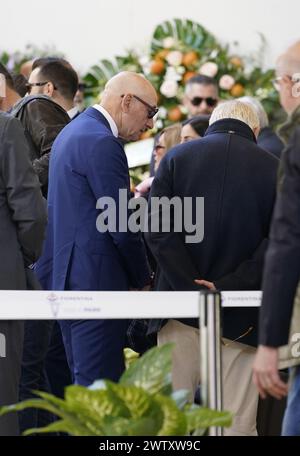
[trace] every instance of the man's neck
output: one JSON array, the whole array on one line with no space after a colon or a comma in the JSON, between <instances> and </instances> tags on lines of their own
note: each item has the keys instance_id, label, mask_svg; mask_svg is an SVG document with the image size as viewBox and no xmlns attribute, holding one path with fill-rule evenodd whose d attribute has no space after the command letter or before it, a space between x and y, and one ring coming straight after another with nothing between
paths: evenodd
<instances>
[{"instance_id":1,"label":"man's neck","mask_svg":"<svg viewBox=\"0 0 300 456\"><path fill-rule=\"evenodd\" d=\"M54 101L58 104L67 112L73 108L74 106L74 104L72 100L67 100L64 98L53 98L52 96L53 101Z\"/></svg>"}]
</instances>

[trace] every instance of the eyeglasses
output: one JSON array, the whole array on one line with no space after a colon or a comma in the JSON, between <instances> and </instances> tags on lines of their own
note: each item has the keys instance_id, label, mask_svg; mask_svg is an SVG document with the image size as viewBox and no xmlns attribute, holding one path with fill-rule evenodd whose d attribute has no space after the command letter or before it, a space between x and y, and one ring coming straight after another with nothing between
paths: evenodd
<instances>
[{"instance_id":1,"label":"eyeglasses","mask_svg":"<svg viewBox=\"0 0 300 456\"><path fill-rule=\"evenodd\" d=\"M45 85L50 81L45 81L47 82L41 82L29 83L31 82L26 83L27 93L30 93L32 88L32 87L36 86L40 87ZM54 84L53 86L54 90L57 90L57 88Z\"/></svg>"},{"instance_id":2,"label":"eyeglasses","mask_svg":"<svg viewBox=\"0 0 300 456\"><path fill-rule=\"evenodd\" d=\"M273 79L272 78L272 83L275 89L275 90L279 91L280 89L280 82L285 78L283 77L287 77L291 82L296 83L300 81L300 78L291 76L290 75L286 75L284 76L279 76Z\"/></svg>"},{"instance_id":3,"label":"eyeglasses","mask_svg":"<svg viewBox=\"0 0 300 456\"><path fill-rule=\"evenodd\" d=\"M159 110L159 108L155 106L153 106L149 104L139 97L135 95L132 95L134 98L143 104L148 108L148 118L151 119L156 115ZM125 95L121 95L122 99Z\"/></svg>"},{"instance_id":4,"label":"eyeglasses","mask_svg":"<svg viewBox=\"0 0 300 456\"><path fill-rule=\"evenodd\" d=\"M198 106L204 101L206 102L207 106L212 107L216 106L216 105L218 101L217 99L210 97L204 98L206 97L194 97L194 98L190 100L190 101L193 106Z\"/></svg>"}]
</instances>

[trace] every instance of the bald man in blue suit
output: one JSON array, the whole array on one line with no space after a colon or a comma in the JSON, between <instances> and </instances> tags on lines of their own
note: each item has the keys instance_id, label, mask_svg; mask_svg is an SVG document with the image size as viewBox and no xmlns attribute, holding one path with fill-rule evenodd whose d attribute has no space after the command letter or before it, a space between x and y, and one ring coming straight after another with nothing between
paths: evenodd
<instances>
[{"instance_id":1,"label":"bald man in blue suit","mask_svg":"<svg viewBox=\"0 0 300 456\"><path fill-rule=\"evenodd\" d=\"M119 190L126 190L128 199L130 194L130 186L127 159L122 145L118 138L130 141L137 140L142 132L153 127L153 117L157 111L156 105L157 99L155 90L147 80L136 73L121 72L107 83L100 105L89 108L65 128L57 138L53 146L50 164L48 203L48 214L49 220L43 256L37 267L37 274L44 288L55 290L95 290L124 291L132 289L146 289L150 281L148 264L143 243L139 233L123 232L99 232L96 227L96 221L101 211L95 207L100 197L110 197L116 202L117 214L119 210ZM68 360L75 383L87 385L100 378L106 378L117 382L124 369L123 351L128 324L128 320L73 320L60 322Z\"/></svg>"}]
</instances>

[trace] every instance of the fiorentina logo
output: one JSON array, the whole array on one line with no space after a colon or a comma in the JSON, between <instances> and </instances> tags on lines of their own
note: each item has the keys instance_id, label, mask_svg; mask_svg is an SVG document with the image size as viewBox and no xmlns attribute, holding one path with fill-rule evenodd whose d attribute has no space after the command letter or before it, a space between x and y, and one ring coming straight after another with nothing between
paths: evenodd
<instances>
[{"instance_id":1,"label":"fiorentina logo","mask_svg":"<svg viewBox=\"0 0 300 456\"><path fill-rule=\"evenodd\" d=\"M58 313L59 309L59 300L58 296L55 295L55 293L51 293L47 298L50 304L53 316L55 317L53 318L57 318Z\"/></svg>"}]
</instances>

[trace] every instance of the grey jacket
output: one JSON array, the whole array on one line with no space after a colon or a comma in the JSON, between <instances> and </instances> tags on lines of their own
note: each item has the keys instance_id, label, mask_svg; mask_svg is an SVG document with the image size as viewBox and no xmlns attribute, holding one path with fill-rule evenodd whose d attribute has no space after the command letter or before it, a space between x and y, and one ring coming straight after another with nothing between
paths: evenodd
<instances>
[{"instance_id":1,"label":"grey jacket","mask_svg":"<svg viewBox=\"0 0 300 456\"><path fill-rule=\"evenodd\" d=\"M37 260L41 253L42 246L47 219L45 203L42 196L38 179L29 160L29 150L22 126L19 120L0 112L0 289L27 289L25 267Z\"/></svg>"}]
</instances>

